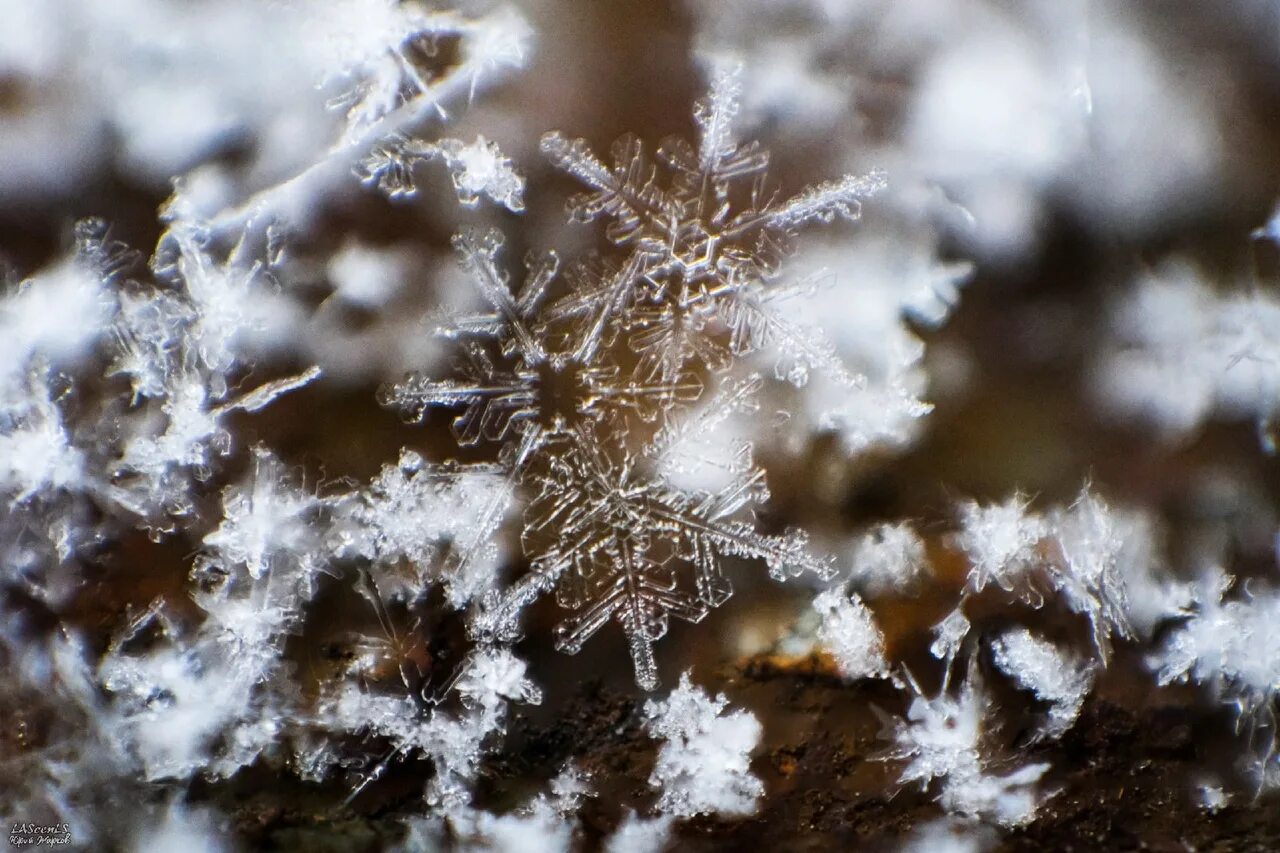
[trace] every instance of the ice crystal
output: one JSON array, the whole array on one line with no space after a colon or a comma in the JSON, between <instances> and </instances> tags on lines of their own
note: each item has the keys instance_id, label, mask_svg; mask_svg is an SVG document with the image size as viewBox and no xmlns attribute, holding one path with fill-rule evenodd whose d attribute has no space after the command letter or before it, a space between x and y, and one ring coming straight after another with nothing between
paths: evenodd
<instances>
[{"instance_id":1,"label":"ice crystal","mask_svg":"<svg viewBox=\"0 0 1280 853\"><path fill-rule=\"evenodd\" d=\"M448 138L431 143L395 136L375 147L361 163L358 173L365 183L373 184L393 199L413 196L418 191L412 171L417 164L440 158L449 171L459 202L466 207L475 207L483 196L513 212L523 211L524 177L514 170L511 161L503 156L497 145L481 136L469 144L460 140Z\"/></svg>"},{"instance_id":2,"label":"ice crystal","mask_svg":"<svg viewBox=\"0 0 1280 853\"><path fill-rule=\"evenodd\" d=\"M448 814L465 808L470 799L469 784L477 771L488 738L504 729L510 702L539 704L542 694L527 676L524 663L504 649L480 649L468 657L455 680L464 692L464 714L451 714L440 709L425 711L410 697L395 697L368 692L348 683L327 698L323 716L330 726L380 737L391 745L389 756L371 770L356 789L356 794L383 773L391 759L417 753L429 757L437 770L427 794L428 801Z\"/></svg>"},{"instance_id":3,"label":"ice crystal","mask_svg":"<svg viewBox=\"0 0 1280 853\"><path fill-rule=\"evenodd\" d=\"M1207 685L1214 693L1234 706L1241 717L1274 726L1274 700L1280 693L1280 594L1273 590L1251 590L1239 600L1225 600L1233 578L1216 569L1203 582L1195 613L1167 639L1164 648L1150 660L1161 684L1190 680Z\"/></svg>"},{"instance_id":4,"label":"ice crystal","mask_svg":"<svg viewBox=\"0 0 1280 853\"><path fill-rule=\"evenodd\" d=\"M940 780L939 801L947 811L981 818L1007 826L1021 826L1033 818L1040 799L1034 787L1048 768L1048 764L1029 764L1002 775L993 774L989 759L984 757L985 722L990 704L972 670L955 699L945 694L930 698L917 694L912 700L905 719L894 723L892 730L895 743L882 757L906 761L899 777L903 783L919 782L926 787L932 780Z\"/></svg>"},{"instance_id":5,"label":"ice crystal","mask_svg":"<svg viewBox=\"0 0 1280 853\"><path fill-rule=\"evenodd\" d=\"M666 633L670 616L697 623L733 593L718 564L721 554L763 560L776 580L806 571L825 576L830 566L807 553L807 538L799 531L767 536L733 516L760 496L750 487L761 478L758 471L714 494L686 495L638 473L633 458L613 459L586 434L585 439L548 455L546 471L528 477L537 490L525 513L525 549L535 555L532 571L503 592L490 594L479 622L483 634L512 638L522 608L554 587L558 603L576 613L556 627L556 647L571 654L611 619L618 621L626 633L638 684L652 690L658 680L652 645ZM686 561L694 566L694 589L682 589L675 569Z\"/></svg>"},{"instance_id":6,"label":"ice crystal","mask_svg":"<svg viewBox=\"0 0 1280 853\"><path fill-rule=\"evenodd\" d=\"M992 848L995 840L993 831L988 827L965 820L943 818L924 824L916 829L898 853L981 853Z\"/></svg>"},{"instance_id":7,"label":"ice crystal","mask_svg":"<svg viewBox=\"0 0 1280 853\"><path fill-rule=\"evenodd\" d=\"M1086 485L1077 499L1069 508L1052 513L1050 521L1058 547L1061 562L1052 569L1051 581L1070 609L1086 617L1090 623L1094 646L1105 663L1112 635L1127 639L1133 633L1126 613L1129 608L1124 568L1119 561L1126 556L1127 546L1136 533L1123 517Z\"/></svg>"},{"instance_id":8,"label":"ice crystal","mask_svg":"<svg viewBox=\"0 0 1280 853\"><path fill-rule=\"evenodd\" d=\"M1074 722L1093 683L1094 671L1070 653L1022 628L1008 631L997 637L992 644L993 659L997 667L1008 675L1021 687L1031 691L1040 699L1051 704L1046 723L1042 731L1044 737L1057 738L1067 731Z\"/></svg>"},{"instance_id":9,"label":"ice crystal","mask_svg":"<svg viewBox=\"0 0 1280 853\"><path fill-rule=\"evenodd\" d=\"M928 573L928 566L924 543L908 523L878 525L860 539L853 550L852 563L852 577L854 586L871 596L877 596L908 591Z\"/></svg>"},{"instance_id":10,"label":"ice crystal","mask_svg":"<svg viewBox=\"0 0 1280 853\"><path fill-rule=\"evenodd\" d=\"M415 451L403 450L397 465L386 465L368 487L333 499L337 551L344 556L359 556L371 562L384 593L419 589L442 576L450 603L459 608L493 584L500 550L489 539L506 514L509 495L500 470L491 466L432 465ZM391 569L403 562L414 568L411 577L399 577ZM465 565L447 559L447 555L466 555Z\"/></svg>"},{"instance_id":11,"label":"ice crystal","mask_svg":"<svg viewBox=\"0 0 1280 853\"><path fill-rule=\"evenodd\" d=\"M79 487L85 482L85 454L72 444L58 407L51 397L47 379L33 375L28 381L32 386L30 395L24 403L8 407L0 417L0 495L8 496L14 503L24 502L36 495L61 489Z\"/></svg>"},{"instance_id":12,"label":"ice crystal","mask_svg":"<svg viewBox=\"0 0 1280 853\"><path fill-rule=\"evenodd\" d=\"M350 304L372 308L384 306L392 298L406 276L404 256L351 241L330 259L327 271L337 297Z\"/></svg>"},{"instance_id":13,"label":"ice crystal","mask_svg":"<svg viewBox=\"0 0 1280 853\"><path fill-rule=\"evenodd\" d=\"M789 324L767 308L777 264L797 228L811 221L858 217L861 201L881 186L881 176L843 178L780 201L763 186L767 157L757 145L738 145L731 130L739 92L736 74L726 71L695 110L700 146L668 140L658 155L673 173L669 188L659 188L634 139L620 141L614 171L604 166L579 142L549 133L542 147L554 162L593 190L569 203L575 220L610 217L609 238L628 253L623 260L573 263L568 270L569 295L548 301L560 267L557 256L531 257L524 283L516 291L499 255L504 241L496 231L462 232L453 242L488 311L451 318L439 332L458 346L457 379L412 374L383 390L382 401L418 421L439 408L461 410L453 420L454 435L462 447L496 445L505 483L478 529L490 533L517 487L532 496L524 507L522 543L532 569L507 589L489 591L471 622L474 636L507 641L517 635L521 610L551 590L573 615L557 628L557 648L572 653L611 619L627 634L638 683L650 689L658 683L652 645L666 633L670 616L697 622L732 593L718 563L725 556L763 560L777 580L806 570L827 577L830 563L810 555L802 533L763 534L753 526L749 510L768 496L747 442L738 443L712 488L685 491L671 478L712 423L750 404L760 379L725 380L700 415L681 412L704 396L703 368L724 368L736 357L776 344L779 376L800 385L814 367L852 387L858 382L819 335ZM454 152L404 139L369 176L404 190L410 163L439 151L484 173L484 183L460 178L473 194L501 171L486 145ZM465 581L480 542L463 547L451 575ZM660 424L647 450L637 453L632 438L650 433ZM693 585L679 583L681 565L692 564ZM641 356L637 366L618 348L624 343Z\"/></svg>"},{"instance_id":14,"label":"ice crystal","mask_svg":"<svg viewBox=\"0 0 1280 853\"><path fill-rule=\"evenodd\" d=\"M1228 805L1232 798L1230 793L1224 790L1220 784L1212 780L1205 780L1195 786L1199 806L1212 813L1216 813Z\"/></svg>"},{"instance_id":15,"label":"ice crystal","mask_svg":"<svg viewBox=\"0 0 1280 853\"><path fill-rule=\"evenodd\" d=\"M1042 607L1048 590L1058 593L1064 606L1088 619L1095 649L1105 664L1113 637L1127 638L1133 634L1128 618L1127 575L1132 574L1132 582L1141 583L1141 569L1120 562L1131 557L1131 546L1143 544L1144 531L1111 507L1086 484L1075 503L1043 515L1030 511L1027 499L1017 494L1005 503L983 507L973 501L961 506L962 529L955 540L971 560L966 594L980 593L991 582L1035 608Z\"/></svg>"},{"instance_id":16,"label":"ice crystal","mask_svg":"<svg viewBox=\"0 0 1280 853\"><path fill-rule=\"evenodd\" d=\"M1273 292L1252 287L1219 295L1201 272L1187 263L1170 262L1138 279L1113 314L1113 344L1098 362L1095 385L1104 402L1118 415L1143 418L1174 437L1189 434L1212 415L1254 420L1264 448L1274 452L1273 423L1280 412L1280 349L1275 345L1280 324L1280 301Z\"/></svg>"},{"instance_id":17,"label":"ice crystal","mask_svg":"<svg viewBox=\"0 0 1280 853\"><path fill-rule=\"evenodd\" d=\"M932 656L944 662L949 676L954 662L971 630L971 624L960 607L957 607L933 628L934 640L929 647Z\"/></svg>"},{"instance_id":18,"label":"ice crystal","mask_svg":"<svg viewBox=\"0 0 1280 853\"><path fill-rule=\"evenodd\" d=\"M313 495L291 488L282 471L283 466L262 448L254 448L254 469L252 482L241 487L228 489L224 495L223 521L220 527L202 540L216 560L224 565L243 565L254 579L260 579L269 569L274 558L282 554L311 566L317 558L314 553L317 547L312 515L320 503Z\"/></svg>"},{"instance_id":19,"label":"ice crystal","mask_svg":"<svg viewBox=\"0 0 1280 853\"><path fill-rule=\"evenodd\" d=\"M543 136L542 149L553 164L589 189L570 200L569 212L574 221L610 220L606 232L612 242L631 251L620 273L560 303L559 311L589 318L588 347L597 347L610 328L620 325L633 334L632 347L660 353L649 357L668 378L692 358L710 367L722 362L706 357L713 344L708 325L713 318L729 326L729 350L736 356L775 344L793 366L779 373L801 384L811 368L824 369L846 382L854 382L819 334L799 331L769 309L769 282L778 276L777 266L797 229L808 222L859 218L863 201L884 186L884 175L849 176L814 187L781 202L764 184L769 155L755 143L738 144L733 127L740 92L739 69L728 66L715 76L709 94L695 106L695 118L699 133L697 149L682 139L664 140L657 157L670 173L669 186L662 187L637 138L624 136L613 147L613 167L606 166L581 140L571 140L556 131Z\"/></svg>"},{"instance_id":20,"label":"ice crystal","mask_svg":"<svg viewBox=\"0 0 1280 853\"><path fill-rule=\"evenodd\" d=\"M1016 494L1005 503L982 506L973 501L961 506L962 530L958 538L959 545L969 556L972 565L968 583L974 591L981 592L988 583L994 582L1004 588L1011 589L1016 577L1036 558L1036 546L1045 532L1043 522L1038 517L1027 513L1029 502L1022 496Z\"/></svg>"},{"instance_id":21,"label":"ice crystal","mask_svg":"<svg viewBox=\"0 0 1280 853\"><path fill-rule=\"evenodd\" d=\"M680 817L708 814L731 816L752 814L763 791L762 783L749 770L749 756L759 742L762 728L753 715L743 710L725 713L728 703L724 696L711 697L692 684L686 672L676 689L663 701L650 700L645 707L649 732L663 742L649 783L662 791L657 807L660 812Z\"/></svg>"},{"instance_id":22,"label":"ice crystal","mask_svg":"<svg viewBox=\"0 0 1280 853\"><path fill-rule=\"evenodd\" d=\"M465 807L455 809L448 815L448 824L457 843L457 849L472 851L501 851L505 853L519 853L530 850L554 852L571 850L577 827L574 819L583 798L589 794L585 779L571 765L550 781L550 793L539 793L530 801L510 812L499 815ZM438 841L433 844L407 845L405 849L413 850L440 846Z\"/></svg>"},{"instance_id":23,"label":"ice crystal","mask_svg":"<svg viewBox=\"0 0 1280 853\"><path fill-rule=\"evenodd\" d=\"M821 622L818 632L818 640L834 657L841 674L850 679L885 676L889 668L885 657L884 640L871 612L855 593L846 593L840 589L829 589L814 599L813 606L820 616Z\"/></svg>"}]
</instances>

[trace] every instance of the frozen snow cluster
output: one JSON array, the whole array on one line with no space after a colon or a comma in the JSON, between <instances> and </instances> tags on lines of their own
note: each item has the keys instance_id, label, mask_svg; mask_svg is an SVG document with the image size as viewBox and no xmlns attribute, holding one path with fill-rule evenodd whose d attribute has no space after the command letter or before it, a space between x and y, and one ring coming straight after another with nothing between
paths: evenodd
<instances>
[{"instance_id":1,"label":"frozen snow cluster","mask_svg":"<svg viewBox=\"0 0 1280 853\"><path fill-rule=\"evenodd\" d=\"M842 688L874 684L892 695L874 758L937 804L938 817L899 841L908 850L979 850L1032 823L1061 788L1051 756L1111 676L1195 684L1207 703L1225 703L1240 732L1239 780L1259 791L1279 785L1280 575L1256 545L1277 529L1256 481L1221 470L1205 474L1197 529L1171 540L1156 501L1112 500L1100 465L1071 473L1078 497L1056 504L1008 486L992 500L957 497L937 519L853 515L840 490L921 450L937 403L964 403L976 361L957 334L934 347L975 274L1033 266L1055 215L1120 241L1165 234L1199 198L1212 210L1241 180L1221 151L1238 109L1196 62L1182 62L1129 3L968 0L688 0L688 76L663 94L662 141L625 134L604 155L595 146L600 119L572 101L575 12L555 4L397 0L0 0L0 230L30 211L69 211L63 242L1 232L0 446L0 805L14 819L63 824L101 849L237 850L236 817L211 793L263 772L301 791L343 790L346 808L383 786L408 790L385 847L515 851L675 849L681 827L753 819L769 804L769 710L695 685L690 668L726 650L751 593L790 604L772 652L812 655ZM1172 256L1105 300L1080 392L1110 427L1152 432L1157 447L1186 447L1219 422L1256 424L1258 465L1273 453L1280 406L1280 301L1263 280L1224 289L1209 268ZM613 676L612 653L629 663L632 712L611 727L650 751L641 793L595 808L618 783L575 759L531 782L507 751L578 682ZM1253 232L1253 249L1280 243L1280 214ZM894 621L917 603L929 620L912 633ZM711 638L687 655L668 636ZM137 198L164 202L140 218Z\"/></svg>"}]
</instances>

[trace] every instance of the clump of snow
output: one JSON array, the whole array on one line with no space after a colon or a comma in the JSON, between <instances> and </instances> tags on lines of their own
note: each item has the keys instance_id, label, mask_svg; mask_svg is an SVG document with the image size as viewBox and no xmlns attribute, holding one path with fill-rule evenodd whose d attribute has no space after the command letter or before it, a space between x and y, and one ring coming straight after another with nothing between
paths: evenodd
<instances>
[{"instance_id":1,"label":"clump of snow","mask_svg":"<svg viewBox=\"0 0 1280 853\"><path fill-rule=\"evenodd\" d=\"M1280 300L1265 290L1252 288L1219 294L1203 273L1187 262L1170 261L1137 279L1111 315L1113 343L1097 363L1094 384L1103 403L1117 416L1146 420L1174 438L1190 434L1212 416L1256 421L1265 448L1274 449L1269 429L1280 407L1280 350L1276 344L1280 321Z\"/></svg>"},{"instance_id":2,"label":"clump of snow","mask_svg":"<svg viewBox=\"0 0 1280 853\"><path fill-rule=\"evenodd\" d=\"M944 693L931 698L918 694L913 697L905 719L892 722L891 732L894 743L881 757L905 762L899 777L902 783L918 782L926 786L937 779L939 801L948 812L980 818L1005 826L1020 826L1032 821L1041 799L1035 787L1050 765L1042 763L1026 765L1001 775L996 772L987 756L985 721L991 707L973 670L955 698Z\"/></svg>"},{"instance_id":3,"label":"clump of snow","mask_svg":"<svg viewBox=\"0 0 1280 853\"><path fill-rule=\"evenodd\" d=\"M907 522L879 524L859 539L853 550L851 576L852 585L871 597L908 592L916 586L929 572L925 543Z\"/></svg>"},{"instance_id":4,"label":"clump of snow","mask_svg":"<svg viewBox=\"0 0 1280 853\"><path fill-rule=\"evenodd\" d=\"M502 853L523 853L527 851L568 852L572 847L577 827L575 818L583 798L590 794L586 781L574 767L569 766L550 781L550 793L539 793L529 802L510 812L500 815L465 807L454 809L447 818L460 850Z\"/></svg>"},{"instance_id":5,"label":"clump of snow","mask_svg":"<svg viewBox=\"0 0 1280 853\"><path fill-rule=\"evenodd\" d=\"M660 853L668 847L672 827L675 819L669 815L661 815L651 818L641 818L633 811L629 811L619 826L606 840L604 850L608 853Z\"/></svg>"},{"instance_id":6,"label":"clump of snow","mask_svg":"<svg viewBox=\"0 0 1280 853\"><path fill-rule=\"evenodd\" d=\"M1031 691L1041 700L1050 703L1048 718L1041 732L1042 736L1052 739L1059 737L1074 723L1093 684L1094 670L1072 654L1022 628L1006 631L992 641L992 655L996 666L1024 689Z\"/></svg>"},{"instance_id":7,"label":"clump of snow","mask_svg":"<svg viewBox=\"0 0 1280 853\"><path fill-rule=\"evenodd\" d=\"M885 677L889 669L882 634L871 612L856 593L846 593L841 587L824 591L813 600L813 607L821 619L817 633L818 642L832 654L842 675L849 679Z\"/></svg>"},{"instance_id":8,"label":"clump of snow","mask_svg":"<svg viewBox=\"0 0 1280 853\"><path fill-rule=\"evenodd\" d=\"M970 821L963 821L947 818L942 818L922 825L913 831L899 853L980 853L994 846L995 838L991 829Z\"/></svg>"},{"instance_id":9,"label":"clump of snow","mask_svg":"<svg viewBox=\"0 0 1280 853\"><path fill-rule=\"evenodd\" d=\"M758 745L761 735L761 725L749 711L738 710L727 713L728 701L724 696L711 697L692 684L687 673L682 674L678 687L664 700L650 700L645 706L648 733L663 741L649 783L662 792L656 809L661 813L681 817L709 814L729 816L748 815L755 812L759 798L763 795L763 784L750 771L750 754Z\"/></svg>"}]
</instances>

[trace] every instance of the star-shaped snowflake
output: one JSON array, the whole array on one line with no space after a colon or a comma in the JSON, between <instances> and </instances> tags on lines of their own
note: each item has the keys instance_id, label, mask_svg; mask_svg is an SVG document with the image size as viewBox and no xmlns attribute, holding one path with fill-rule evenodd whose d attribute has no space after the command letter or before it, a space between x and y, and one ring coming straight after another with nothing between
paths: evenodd
<instances>
[{"instance_id":1,"label":"star-shaped snowflake","mask_svg":"<svg viewBox=\"0 0 1280 853\"><path fill-rule=\"evenodd\" d=\"M598 161L583 144L552 133L543 139L543 151L591 190L570 202L573 219L609 218L608 236L624 255L570 266L567 296L548 300L560 268L554 255L532 263L522 287L515 291L499 260L502 238L494 231L458 235L454 243L488 308L482 313L456 318L441 332L460 346L456 378L412 375L384 392L382 401L419 420L434 408L459 410L452 425L460 446L496 444L507 485L495 493L503 505L519 490L528 495L521 539L530 569L507 588L491 590L471 616L472 632L480 641L513 641L525 607L550 592L570 614L557 628L556 646L571 654L611 620L627 635L638 684L651 690L658 682L653 646L667 631L671 616L697 623L733 593L720 565L726 556L764 561L776 580L804 572L829 576L830 564L812 555L802 532L766 533L756 529L752 509L767 498L763 473L744 444L727 470L728 483L710 492L682 492L661 474L661 450L641 448L648 438L668 447L679 430L675 415L701 399L704 385L702 371L727 369L738 357L768 346L779 350L778 375L801 385L810 367L855 384L820 334L788 325L769 305L809 285L776 286L777 265L800 224L859 215L861 201L882 184L880 175L843 178L781 201L764 189L768 156L757 144L739 145L731 135L739 90L736 73L724 73L696 108L699 148L671 139L657 153L671 179L661 188L637 141L628 136L615 145L613 169ZM739 396L760 385L755 377L735 387ZM451 576L465 576L465 552Z\"/></svg>"}]
</instances>

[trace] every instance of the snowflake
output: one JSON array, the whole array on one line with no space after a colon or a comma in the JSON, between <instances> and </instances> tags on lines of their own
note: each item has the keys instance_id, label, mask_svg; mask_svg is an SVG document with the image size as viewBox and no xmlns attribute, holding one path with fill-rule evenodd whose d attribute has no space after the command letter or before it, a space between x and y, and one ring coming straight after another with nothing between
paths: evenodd
<instances>
[{"instance_id":1,"label":"snowflake","mask_svg":"<svg viewBox=\"0 0 1280 853\"><path fill-rule=\"evenodd\" d=\"M1019 493L1004 503L984 506L972 501L961 506L962 529L956 541L972 562L967 585L974 591L979 593L992 581L1007 590L1011 590L1019 578L1037 558L1036 546L1045 534L1044 522L1037 515L1028 513L1029 501Z\"/></svg>"},{"instance_id":2,"label":"snowflake","mask_svg":"<svg viewBox=\"0 0 1280 853\"><path fill-rule=\"evenodd\" d=\"M557 647L572 653L613 618L626 630L638 683L652 689L658 682L652 644L666 633L669 616L697 622L732 593L717 564L720 556L760 558L778 580L805 570L828 576L830 566L808 554L803 533L761 534L738 514L767 497L761 472L744 456L729 482L713 492L682 493L645 470L657 450L636 458L623 443L634 421L654 421L678 404L696 400L704 387L694 373L682 373L674 379L626 377L605 351L590 346L592 329L573 329L558 340L538 311L558 266L553 257L534 264L524 285L515 296L497 261L501 240L496 232L460 234L454 242L492 313L457 318L442 333L461 340L460 379L436 379L415 373L380 394L384 404L398 408L412 420L420 420L436 407L462 407L452 426L457 442L466 447L486 442L503 444L498 460L507 469L507 485L494 496L494 506L504 505L519 483L536 495L524 512L525 548L533 570L505 593L489 593L473 628L480 637L514 638L521 609L554 587L560 605L577 613L558 628ZM695 590L677 589L676 568L683 561L695 566ZM473 547L450 574L465 585ZM667 429L662 441L675 441Z\"/></svg>"},{"instance_id":3,"label":"snowflake","mask_svg":"<svg viewBox=\"0 0 1280 853\"><path fill-rule=\"evenodd\" d=\"M900 774L900 782L927 785L934 779L940 780L939 801L948 812L977 817L1005 826L1023 826L1033 818L1040 801L1034 786L1048 769L1048 764L1029 764L1000 776L992 772L991 762L983 757L987 732L984 724L990 705L975 671L971 670L958 696L953 698L944 692L930 699L916 691L904 720L891 722L891 731L895 744L880 757L907 761Z\"/></svg>"},{"instance_id":4,"label":"snowflake","mask_svg":"<svg viewBox=\"0 0 1280 853\"><path fill-rule=\"evenodd\" d=\"M608 853L660 853L667 848L674 818L668 814L648 819L638 817L633 811L629 811L612 835L606 840L604 850Z\"/></svg>"},{"instance_id":5,"label":"snowflake","mask_svg":"<svg viewBox=\"0 0 1280 853\"><path fill-rule=\"evenodd\" d=\"M1240 717L1255 719L1274 728L1275 700L1280 694L1280 592L1272 588L1244 588L1244 595L1238 600L1225 600L1234 579L1220 569L1213 569L1204 579L1196 613L1167 637L1163 648L1147 661L1157 671L1160 685L1190 680L1206 685L1215 695L1232 704Z\"/></svg>"},{"instance_id":6,"label":"snowflake","mask_svg":"<svg viewBox=\"0 0 1280 853\"><path fill-rule=\"evenodd\" d=\"M949 682L954 662L971 630L971 623L958 605L940 622L933 627L932 632L935 638L930 646L930 654L946 664L946 677Z\"/></svg>"},{"instance_id":7,"label":"snowflake","mask_svg":"<svg viewBox=\"0 0 1280 853\"><path fill-rule=\"evenodd\" d=\"M545 299L560 269L555 255L533 260L518 292L498 261L503 239L494 231L459 234L454 246L490 310L454 319L439 332L459 345L458 378L412 375L382 391L381 400L417 422L437 408L462 409L453 422L454 436L464 448L496 442L507 485L494 500L505 502L519 487L533 496L524 511L522 543L532 569L505 591L489 590L471 621L474 636L510 642L518 633L521 610L552 589L560 605L574 613L557 628L557 648L573 654L610 619L621 624L628 638L638 684L650 689L658 684L652 644L666 633L671 616L697 623L732 594L719 565L723 556L763 560L777 580L805 571L829 577L830 564L810 555L802 533L763 534L750 522L750 508L769 494L746 442L736 444L714 488L683 491L669 480L680 457L719 415L719 399L729 412L745 409L760 380L725 381L707 416L681 417L678 410L701 399L705 384L694 368L726 367L734 358L770 345L782 350L776 373L800 385L815 367L849 385L858 384L819 333L788 324L768 308L770 300L808 286L768 287L795 231L806 222L859 217L861 202L883 184L882 176L845 177L781 202L764 188L768 156L756 144L738 145L731 133L739 96L736 70L718 75L707 98L696 106L699 148L668 140L658 155L673 173L669 188L659 189L635 139L625 138L615 148L616 169L605 168L585 147L554 132L543 138L543 152L593 191L569 204L575 220L610 216L609 239L629 253L621 260L584 261L568 268L569 294L552 303ZM443 152L465 201L505 183L509 167L483 139L474 146ZM367 174L395 192L411 190L411 161L433 157L439 147L403 141L385 149ZM632 440L661 421L651 446L636 454ZM615 350L619 340L641 356L637 367ZM694 584L681 585L678 569L692 564Z\"/></svg>"},{"instance_id":8,"label":"snowflake","mask_svg":"<svg viewBox=\"0 0 1280 853\"><path fill-rule=\"evenodd\" d=\"M371 562L380 587L393 594L405 591L406 581L395 576L392 569L403 562L415 567L415 589L437 579L428 575L430 569L441 564L444 554L460 555L444 578L449 604L459 608L492 584L500 553L489 540L508 510L510 491L499 467L482 465L431 464L415 451L403 450L396 465L386 465L368 487L333 499L336 518L336 551L342 556L358 556Z\"/></svg>"},{"instance_id":9,"label":"snowflake","mask_svg":"<svg viewBox=\"0 0 1280 853\"><path fill-rule=\"evenodd\" d=\"M571 441L557 443L557 452L548 455L546 469L527 478L538 490L524 514L525 551L534 555L532 571L506 591L489 593L478 627L483 635L514 639L520 611L539 596L554 588L558 603L576 614L557 626L556 648L572 654L612 618L626 631L638 685L651 690L658 682L652 644L666 634L671 615L695 623L729 598L733 589L721 572L718 557L725 555L764 560L775 580L806 571L828 577L830 564L808 554L805 534L794 530L781 535L764 535L734 515L762 495L758 488L764 475L758 469L716 493L684 494L642 474L629 454L615 461L588 430ZM680 589L676 569L681 562L694 564L694 590Z\"/></svg>"},{"instance_id":10,"label":"snowflake","mask_svg":"<svg viewBox=\"0 0 1280 853\"><path fill-rule=\"evenodd\" d=\"M779 346L798 367L779 371L801 385L810 367L825 369L852 385L856 379L844 370L829 343L816 330L793 327L769 308L780 292L765 286L777 277L779 263L799 227L810 222L859 218L863 201L885 186L883 173L845 177L813 187L783 202L765 186L769 156L757 143L737 144L732 129L740 98L740 68L728 66L715 76L709 95L696 104L695 119L700 134L697 150L683 139L665 139L657 157L670 173L669 187L658 185L656 168L647 162L640 141L626 135L613 146L613 168L604 165L581 139L571 141L558 132L545 134L540 147L553 164L589 188L569 201L571 219L584 222L608 216L607 238L632 252L617 275L599 280L560 304L561 311L587 319L587 347L597 347L606 333L620 325L631 337L631 346L669 377L693 357L712 368L728 361L714 352L725 345L715 335L727 328L730 353L740 356L767 346Z\"/></svg>"},{"instance_id":11,"label":"snowflake","mask_svg":"<svg viewBox=\"0 0 1280 853\"><path fill-rule=\"evenodd\" d=\"M856 587L874 597L910 591L929 571L925 543L908 523L877 525L865 534L854 547L852 573Z\"/></svg>"},{"instance_id":12,"label":"snowflake","mask_svg":"<svg viewBox=\"0 0 1280 853\"><path fill-rule=\"evenodd\" d=\"M746 815L753 814L764 791L761 781L750 772L749 757L761 738L761 725L750 712L741 710L725 714L728 703L724 696L711 697L691 683L687 672L682 675L678 686L664 702L650 701L645 706L649 733L663 741L649 784L662 790L657 808L660 812L680 817L690 817L701 814Z\"/></svg>"},{"instance_id":13,"label":"snowflake","mask_svg":"<svg viewBox=\"0 0 1280 853\"><path fill-rule=\"evenodd\" d=\"M218 529L204 537L203 544L215 554L218 561L226 565L243 564L254 580L261 579L278 556L290 556L308 566L319 559L314 553L312 515L319 502L315 497L293 486L285 475L284 466L264 448L256 446L253 450L254 474L250 483L225 490L223 504L223 520Z\"/></svg>"},{"instance_id":14,"label":"snowflake","mask_svg":"<svg viewBox=\"0 0 1280 853\"><path fill-rule=\"evenodd\" d=\"M812 604L822 619L817 638L834 656L841 674L850 679L884 677L889 669L885 656L884 638L869 610L856 593L846 594L842 589L831 589L820 594Z\"/></svg>"},{"instance_id":15,"label":"snowflake","mask_svg":"<svg viewBox=\"0 0 1280 853\"><path fill-rule=\"evenodd\" d=\"M412 197L417 191L412 169L419 163L441 158L448 169L459 201L464 207L477 207L482 195L514 212L523 212L524 177L514 170L510 159L503 157L498 146L481 135L471 144L449 138L430 143L394 135L373 148L357 167L357 173L364 183L375 185L391 199Z\"/></svg>"},{"instance_id":16,"label":"snowflake","mask_svg":"<svg viewBox=\"0 0 1280 853\"><path fill-rule=\"evenodd\" d=\"M1040 733L1051 740L1064 734L1075 721L1093 684L1095 671L1072 654L1033 634L1023 627L1002 633L992 643L993 660L998 668L1009 676L1021 687L1034 693L1040 700L1050 703L1048 718Z\"/></svg>"}]
</instances>

